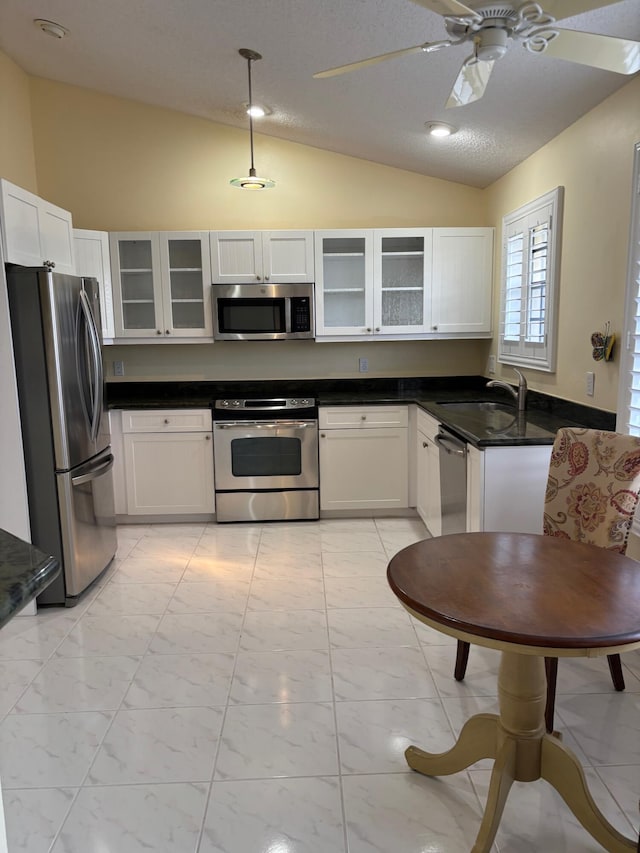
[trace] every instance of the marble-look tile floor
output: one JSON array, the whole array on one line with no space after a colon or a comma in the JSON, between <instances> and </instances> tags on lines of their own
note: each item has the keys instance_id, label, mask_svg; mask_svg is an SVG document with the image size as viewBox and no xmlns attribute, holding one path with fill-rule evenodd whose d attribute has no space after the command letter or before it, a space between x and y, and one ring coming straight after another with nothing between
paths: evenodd
<instances>
[{"instance_id":1,"label":"marble-look tile floor","mask_svg":"<svg viewBox=\"0 0 640 853\"><path fill-rule=\"evenodd\" d=\"M497 652L473 647L465 683L453 681L455 641L411 619L385 585L387 560L402 547L428 535L420 522L411 518L258 525L157 525L120 527L117 561L75 609L43 609L36 616L14 619L0 633L0 765L10 853L400 853L469 853L477 831L489 777L489 761L451 777L428 779L408 771L402 753L412 741L434 752L448 749L468 715L496 708ZM583 763L596 801L614 825L627 835L637 832L640 785L640 651L623 656L626 693L613 692L605 659L560 661L556 725ZM598 849L546 782L513 787L494 848L499 853L595 853Z\"/></svg>"}]
</instances>

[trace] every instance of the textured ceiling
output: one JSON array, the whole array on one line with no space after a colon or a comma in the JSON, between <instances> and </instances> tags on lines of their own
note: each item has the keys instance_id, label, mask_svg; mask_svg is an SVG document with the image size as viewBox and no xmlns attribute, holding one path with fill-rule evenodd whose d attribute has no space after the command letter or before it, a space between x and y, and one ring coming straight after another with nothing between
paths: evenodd
<instances>
[{"instance_id":1,"label":"textured ceiling","mask_svg":"<svg viewBox=\"0 0 640 853\"><path fill-rule=\"evenodd\" d=\"M312 79L313 72L402 48L447 37L441 16L408 0L111 0L99 3L88 0L2 0L0 7L0 48L28 73L180 111L235 126L248 126L241 106L247 99L247 64L236 52L243 46L260 52L264 59L253 66L254 101L267 103L272 113L254 125L258 132L473 186L484 187L500 177L626 82L630 77L529 53L516 43L495 67L486 95L476 103L451 111L444 106L461 64L469 52L468 44L431 54L414 54L329 79ZM625 0L561 21L563 27L640 39L640 0ZM460 128L446 143L425 137L424 122L442 119ZM34 18L45 18L65 26L70 32L62 41L46 36L32 24Z\"/></svg>"}]
</instances>

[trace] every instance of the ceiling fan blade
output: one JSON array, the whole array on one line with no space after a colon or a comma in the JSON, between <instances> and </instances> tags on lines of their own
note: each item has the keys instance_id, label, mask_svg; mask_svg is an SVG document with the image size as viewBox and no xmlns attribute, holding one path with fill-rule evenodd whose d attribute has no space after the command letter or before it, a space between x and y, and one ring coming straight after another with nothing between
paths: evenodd
<instances>
[{"instance_id":1,"label":"ceiling fan blade","mask_svg":"<svg viewBox=\"0 0 640 853\"><path fill-rule=\"evenodd\" d=\"M394 58L414 53L428 50L429 44L424 44L411 47L387 53L356 62L322 71L314 74L313 78L324 78L338 75Z\"/></svg>"},{"instance_id":2,"label":"ceiling fan blade","mask_svg":"<svg viewBox=\"0 0 640 853\"><path fill-rule=\"evenodd\" d=\"M433 11L443 16L464 17L481 17L472 8L457 0L411 0L416 4Z\"/></svg>"},{"instance_id":3,"label":"ceiling fan blade","mask_svg":"<svg viewBox=\"0 0 640 853\"><path fill-rule=\"evenodd\" d=\"M479 100L483 96L494 65L494 60L485 61L472 59L472 61L467 60L463 65L457 78L446 104L447 108L463 106Z\"/></svg>"},{"instance_id":4,"label":"ceiling fan blade","mask_svg":"<svg viewBox=\"0 0 640 853\"><path fill-rule=\"evenodd\" d=\"M611 5L620 0L541 0L540 4L546 13L559 20Z\"/></svg>"},{"instance_id":5,"label":"ceiling fan blade","mask_svg":"<svg viewBox=\"0 0 640 853\"><path fill-rule=\"evenodd\" d=\"M560 29L557 37L551 40L542 54L546 56L550 56L623 74L632 74L640 70L640 42L615 37L570 30Z\"/></svg>"}]
</instances>

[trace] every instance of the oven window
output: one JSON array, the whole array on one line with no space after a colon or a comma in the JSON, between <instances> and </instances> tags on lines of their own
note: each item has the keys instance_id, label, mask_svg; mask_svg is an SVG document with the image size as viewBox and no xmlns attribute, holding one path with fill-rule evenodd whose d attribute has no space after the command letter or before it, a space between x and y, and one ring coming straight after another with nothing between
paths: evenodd
<instances>
[{"instance_id":1,"label":"oven window","mask_svg":"<svg viewBox=\"0 0 640 853\"><path fill-rule=\"evenodd\" d=\"M254 298L246 299L238 297L235 298L218 298L218 325L221 333L286 333L285 310L285 298L268 298L262 299Z\"/></svg>"},{"instance_id":2,"label":"oven window","mask_svg":"<svg viewBox=\"0 0 640 853\"><path fill-rule=\"evenodd\" d=\"M301 472L301 440L296 438L272 436L274 437L261 437L233 439L231 445L232 474L236 477L248 477L299 476Z\"/></svg>"}]
</instances>

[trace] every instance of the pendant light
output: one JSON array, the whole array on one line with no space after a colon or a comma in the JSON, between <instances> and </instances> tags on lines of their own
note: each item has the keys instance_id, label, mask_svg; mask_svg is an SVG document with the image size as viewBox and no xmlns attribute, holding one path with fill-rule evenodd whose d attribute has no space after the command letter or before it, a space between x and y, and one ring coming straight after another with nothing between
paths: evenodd
<instances>
[{"instance_id":1,"label":"pendant light","mask_svg":"<svg viewBox=\"0 0 640 853\"><path fill-rule=\"evenodd\" d=\"M248 62L248 79L249 101L248 107L250 140L250 156L251 160L249 172L249 176L240 178L235 178L230 181L232 186L244 189L257 190L275 187L275 183L272 179L257 177L254 162L254 153L252 103L252 86L251 63L262 59L261 54L249 49L241 49L237 52Z\"/></svg>"}]
</instances>

